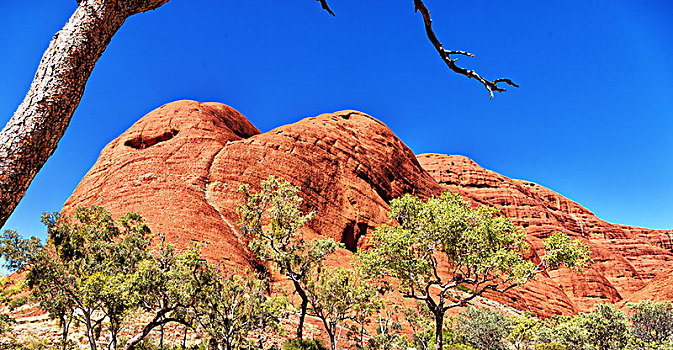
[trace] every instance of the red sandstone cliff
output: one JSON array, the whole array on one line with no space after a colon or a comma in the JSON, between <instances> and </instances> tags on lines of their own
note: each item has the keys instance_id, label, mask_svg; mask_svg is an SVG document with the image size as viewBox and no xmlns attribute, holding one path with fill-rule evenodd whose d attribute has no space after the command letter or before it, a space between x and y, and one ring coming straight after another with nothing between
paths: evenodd
<instances>
[{"instance_id":1,"label":"red sandstone cliff","mask_svg":"<svg viewBox=\"0 0 673 350\"><path fill-rule=\"evenodd\" d=\"M106 147L96 163L84 178L63 207L66 214L77 206L102 205L116 217L132 210L143 215L154 232L162 232L170 239L210 241L205 255L212 260L222 260L232 265L245 266L248 260L247 249L237 230L238 185L243 182L256 186L270 175L279 176L301 187L305 205L319 214L309 223L308 234L332 237L353 251L363 244L370 230L387 221L388 201L404 193L413 193L423 196L437 195L445 189L460 193L475 202L499 206L516 223L525 228L535 253L539 252L542 238L557 230L586 239L593 251L594 267L582 275L572 275L563 270L539 277L511 297L493 296L499 300L539 314L566 313L583 310L600 301L619 301L640 289L657 274L672 266L673 255L662 231L634 228L605 223L577 204L543 187L524 181L512 180L482 168L467 158L458 156L422 155L417 157L382 123L360 112L345 111L317 116L261 133L243 116L231 108L220 104L179 101L164 106L148 114ZM343 258L351 253L344 251L339 254Z\"/></svg>"},{"instance_id":2,"label":"red sandstone cliff","mask_svg":"<svg viewBox=\"0 0 673 350\"><path fill-rule=\"evenodd\" d=\"M654 230L611 224L601 220L588 210L560 195L539 185L526 181L510 179L481 167L467 157L430 154L418 155L419 162L431 175L447 189L469 198L478 203L497 206L518 225L523 227L535 253L542 254L542 239L555 232L563 232L573 237L583 239L591 248L594 265L579 276L564 269L550 272L549 278L542 278L528 285L519 292L529 296L523 298L526 302L545 303L546 298L561 300L559 291L568 298L577 311L586 311L596 302L618 302L644 287L651 279L673 267L673 255L666 231ZM550 280L553 288L548 290Z\"/></svg>"}]
</instances>

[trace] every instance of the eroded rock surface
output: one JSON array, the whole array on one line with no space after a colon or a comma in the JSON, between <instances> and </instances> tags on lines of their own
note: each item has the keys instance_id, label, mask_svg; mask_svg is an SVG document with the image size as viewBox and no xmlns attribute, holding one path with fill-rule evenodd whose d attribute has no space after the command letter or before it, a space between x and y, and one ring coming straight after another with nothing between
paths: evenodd
<instances>
[{"instance_id":1,"label":"eroded rock surface","mask_svg":"<svg viewBox=\"0 0 673 350\"><path fill-rule=\"evenodd\" d=\"M646 283L672 266L673 256L666 231L654 230L611 224L601 220L588 210L555 192L531 182L511 179L485 169L466 157L432 154L423 154L416 156L423 167L448 190L459 193L477 203L497 206L518 225L524 229L535 255L543 254L542 240L555 232L562 232L585 241L591 249L594 262L591 268L579 275L564 269L550 272L548 276L543 276L516 293L522 296L517 302L521 308L525 304L541 304L543 309L550 301L558 302L569 300L576 311L586 311L598 302L618 302L644 287Z\"/></svg>"},{"instance_id":2,"label":"eroded rock surface","mask_svg":"<svg viewBox=\"0 0 673 350\"><path fill-rule=\"evenodd\" d=\"M207 259L238 267L248 266L250 259L245 240L238 232L236 207L241 197L237 191L240 183L247 183L257 190L260 182L272 175L283 178L302 188L305 207L318 212L307 228L307 235L332 237L353 252L367 245L367 237L375 227L388 221L388 201L404 193L413 193L425 197L439 194L446 189L462 194L476 204L497 205L517 224L525 228L533 249L531 259L540 259L543 238L558 231L583 239L590 245L596 264L580 276L561 269L539 277L510 296L491 296L502 302L543 315L587 310L595 302L618 302L644 287L653 278L672 266L673 256L666 232L609 224L597 218L588 210L556 193L530 182L509 179L482 167L462 156L422 155L416 157L392 131L376 119L357 111L344 111L307 118L262 134L236 110L221 104L178 100L152 111L106 147L97 162L84 178L63 207L68 214L77 206L101 205L117 217L134 210L145 217L153 231L184 244L194 241L210 241L205 251ZM329 263L346 266L351 253L344 249Z\"/></svg>"}]
</instances>

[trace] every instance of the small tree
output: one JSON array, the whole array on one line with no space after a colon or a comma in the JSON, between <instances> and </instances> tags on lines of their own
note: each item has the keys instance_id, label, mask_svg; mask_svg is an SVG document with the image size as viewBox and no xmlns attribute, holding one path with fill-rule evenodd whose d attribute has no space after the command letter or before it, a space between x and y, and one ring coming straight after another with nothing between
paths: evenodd
<instances>
[{"instance_id":1,"label":"small tree","mask_svg":"<svg viewBox=\"0 0 673 350\"><path fill-rule=\"evenodd\" d=\"M250 192L249 186L245 184L240 186L239 190L243 195L243 202L237 207L240 215L240 229L242 234L251 238L249 247L253 254L261 260L273 263L286 278L291 281L294 289L301 299L299 323L297 329L297 338L301 340L304 320L307 311L309 300L306 290L306 284L309 272L318 270L322 265L325 256L334 252L338 246L333 239L314 239L308 245L299 229L314 216L314 212L304 213L301 209L302 199L298 196L299 188L292 185L288 182L271 176L261 183L261 190L258 194Z\"/></svg>"},{"instance_id":2,"label":"small tree","mask_svg":"<svg viewBox=\"0 0 673 350\"><path fill-rule=\"evenodd\" d=\"M624 349L628 342L628 324L624 312L615 308L614 304L595 304L591 313L579 318L583 321L583 327L588 331L591 344L598 350L617 350Z\"/></svg>"},{"instance_id":3,"label":"small tree","mask_svg":"<svg viewBox=\"0 0 673 350\"><path fill-rule=\"evenodd\" d=\"M130 213L116 221L101 207L94 206L90 208L77 208L74 216L75 224L57 214L44 214L43 220L48 230L48 243L43 247L35 237L29 240L20 239L16 233L5 233L0 250L10 268L24 267L27 271L26 281L32 295L42 308L61 323L63 348L67 347L67 335L71 321L76 320L85 326L91 350L97 350L97 340L105 320L108 320L111 342L107 345L111 349L116 349L118 333L123 319L134 307L129 283L138 263L147 258L148 238L149 229L138 214Z\"/></svg>"},{"instance_id":4,"label":"small tree","mask_svg":"<svg viewBox=\"0 0 673 350\"><path fill-rule=\"evenodd\" d=\"M372 249L359 254L358 258L364 271L368 274L382 279L391 278L397 281L397 288L404 297L423 301L434 316L437 348L442 350L442 331L445 312L450 308L467 305L469 301L489 290L503 293L530 280L539 272L562 265L579 270L590 262L588 247L559 233L550 236L545 242L546 254L537 266L522 256L530 249L523 232L514 226L508 218L494 215L500 211L494 207L481 206L474 209L458 195L451 194L447 191L439 197L432 197L425 201L415 196L405 195L391 201L390 217L399 224L378 227L372 238ZM450 300L448 292L462 285L469 291L468 296L457 296L457 300Z\"/></svg>"},{"instance_id":5,"label":"small tree","mask_svg":"<svg viewBox=\"0 0 673 350\"><path fill-rule=\"evenodd\" d=\"M252 331L264 332L270 329L279 329L279 319L286 308L286 301L282 298L272 298L267 296L265 292L268 287L267 282L252 276L242 276L234 274L226 274L216 278L206 291L206 296L197 306L197 320L200 326L211 338L211 346L220 349L232 350L239 349L261 349L264 339L259 338L257 344L248 339L248 334Z\"/></svg>"},{"instance_id":6,"label":"small tree","mask_svg":"<svg viewBox=\"0 0 673 350\"><path fill-rule=\"evenodd\" d=\"M585 320L586 314L578 314L573 318L569 318L565 321L560 323L551 329L550 336L554 342L549 344L560 344L568 350L588 350L592 349L589 331L586 327L586 322Z\"/></svg>"},{"instance_id":7,"label":"small tree","mask_svg":"<svg viewBox=\"0 0 673 350\"><path fill-rule=\"evenodd\" d=\"M2 278L0 281L0 308L5 309L9 309L9 311L12 311L12 300L15 298L19 288L16 288L16 283L12 283L8 278ZM0 336L4 336L6 334L11 333L13 326L16 322L10 315L0 311ZM6 235L9 232L5 232Z\"/></svg>"},{"instance_id":8,"label":"small tree","mask_svg":"<svg viewBox=\"0 0 673 350\"><path fill-rule=\"evenodd\" d=\"M482 350L504 350L508 349L507 338L510 333L509 323L505 316L498 312L485 309L470 308L460 313L456 321L457 330L468 343L477 349Z\"/></svg>"},{"instance_id":9,"label":"small tree","mask_svg":"<svg viewBox=\"0 0 673 350\"><path fill-rule=\"evenodd\" d=\"M377 290L366 281L361 280L354 270L342 268L328 269L319 274L315 275L317 278L310 279L307 284L307 293L311 306L311 313L320 319L330 339L331 349L336 350L339 341L346 322L361 322L379 309L380 303Z\"/></svg>"},{"instance_id":10,"label":"small tree","mask_svg":"<svg viewBox=\"0 0 673 350\"><path fill-rule=\"evenodd\" d=\"M407 308L403 310L405 320L409 325L412 331L412 336L411 343L420 350L428 350L433 337L433 316L424 304L418 301L416 301L415 307Z\"/></svg>"},{"instance_id":11,"label":"small tree","mask_svg":"<svg viewBox=\"0 0 673 350\"><path fill-rule=\"evenodd\" d=\"M180 323L189 328L193 328L194 309L202 299L208 298L208 286L212 284L215 276L212 272L212 267L201 257L201 245L191 245L182 250L176 249L175 244L166 242L165 237L161 235L161 242L151 251L151 258L141 262L132 277L133 299L140 310L153 316L136 335L130 338L124 347L124 350L130 350L139 343L154 329L171 322Z\"/></svg>"},{"instance_id":12,"label":"small tree","mask_svg":"<svg viewBox=\"0 0 673 350\"><path fill-rule=\"evenodd\" d=\"M529 348L537 339L537 334L542 325L539 320L533 317L529 317L525 316L513 316L508 318L510 329L508 340L512 347L517 350L524 350Z\"/></svg>"},{"instance_id":13,"label":"small tree","mask_svg":"<svg viewBox=\"0 0 673 350\"><path fill-rule=\"evenodd\" d=\"M669 302L654 303L651 301L642 301L638 303L628 303L627 307L632 310L629 319L632 325L631 334L636 338L647 344L652 344L660 345L667 341L673 340L673 305Z\"/></svg>"},{"instance_id":14,"label":"small tree","mask_svg":"<svg viewBox=\"0 0 673 350\"><path fill-rule=\"evenodd\" d=\"M375 322L378 325L376 329L376 335L375 335L369 339L369 349L378 350L407 349L406 338L401 333L402 325L394 319L400 316L403 311L400 306L389 301L382 300Z\"/></svg>"}]
</instances>

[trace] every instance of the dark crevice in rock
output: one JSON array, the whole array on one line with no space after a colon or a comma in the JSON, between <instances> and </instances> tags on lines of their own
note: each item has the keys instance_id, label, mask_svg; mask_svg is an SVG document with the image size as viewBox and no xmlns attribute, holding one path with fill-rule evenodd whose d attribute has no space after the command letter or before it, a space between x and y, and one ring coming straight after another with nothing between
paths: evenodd
<instances>
[{"instance_id":1,"label":"dark crevice in rock","mask_svg":"<svg viewBox=\"0 0 673 350\"><path fill-rule=\"evenodd\" d=\"M171 139L177 135L179 131L174 129L170 131L164 132L163 134L153 137L148 137L138 136L128 140L123 145L130 147L137 149L145 149L150 147L161 142L167 141Z\"/></svg>"},{"instance_id":2,"label":"dark crevice in rock","mask_svg":"<svg viewBox=\"0 0 673 350\"><path fill-rule=\"evenodd\" d=\"M349 250L354 253L356 252L358 243L361 237L365 235L367 231L368 225L367 223L357 223L357 225L355 221L349 221L346 225L342 233L341 243Z\"/></svg>"}]
</instances>

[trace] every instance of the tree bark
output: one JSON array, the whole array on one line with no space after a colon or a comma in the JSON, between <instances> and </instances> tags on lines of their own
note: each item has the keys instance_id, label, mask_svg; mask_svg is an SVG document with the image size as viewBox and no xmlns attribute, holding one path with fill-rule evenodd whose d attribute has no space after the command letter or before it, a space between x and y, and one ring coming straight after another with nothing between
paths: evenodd
<instances>
[{"instance_id":1,"label":"tree bark","mask_svg":"<svg viewBox=\"0 0 673 350\"><path fill-rule=\"evenodd\" d=\"M165 314L172 310L164 309L158 312L153 319L144 326L142 330L130 339L128 340L123 349L124 350L131 350L147 336L152 330L158 326L162 326L170 320L164 317Z\"/></svg>"},{"instance_id":2,"label":"tree bark","mask_svg":"<svg viewBox=\"0 0 673 350\"><path fill-rule=\"evenodd\" d=\"M92 324L89 316L87 316L86 323L87 333L87 337L89 341L90 349L93 350L97 350L97 346L95 332L94 328Z\"/></svg>"},{"instance_id":3,"label":"tree bark","mask_svg":"<svg viewBox=\"0 0 673 350\"><path fill-rule=\"evenodd\" d=\"M435 312L436 330L435 338L436 344L436 349L438 350L442 350L443 348L443 336L442 332L443 326L444 314L445 313L440 310Z\"/></svg>"},{"instance_id":4,"label":"tree bark","mask_svg":"<svg viewBox=\"0 0 673 350\"><path fill-rule=\"evenodd\" d=\"M307 312L308 302L308 297L304 291L299 283L295 281L293 281L294 286L302 301L299 321L296 334L297 338L300 342L303 341L303 327L305 316Z\"/></svg>"},{"instance_id":5,"label":"tree bark","mask_svg":"<svg viewBox=\"0 0 673 350\"><path fill-rule=\"evenodd\" d=\"M0 134L0 227L4 224L18 204L34 177L54 151L69 124L71 118L82 97L86 83L97 61L101 56L114 35L128 17L134 14L158 8L169 0L78 0L79 6L66 24L53 38L42 58L31 86L25 98Z\"/></svg>"}]
</instances>

